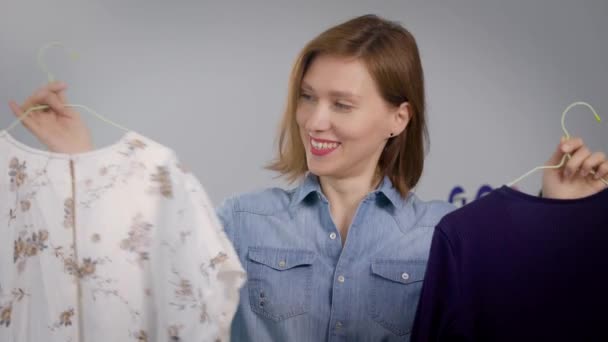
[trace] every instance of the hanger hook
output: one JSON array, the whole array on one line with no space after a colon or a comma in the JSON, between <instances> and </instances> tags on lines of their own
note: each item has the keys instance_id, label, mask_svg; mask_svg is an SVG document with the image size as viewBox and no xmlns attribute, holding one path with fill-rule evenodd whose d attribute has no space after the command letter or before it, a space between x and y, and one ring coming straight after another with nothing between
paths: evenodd
<instances>
[{"instance_id":1,"label":"hanger hook","mask_svg":"<svg viewBox=\"0 0 608 342\"><path fill-rule=\"evenodd\" d=\"M562 129L565 135L566 139L570 139L570 135L566 128L565 123L565 118L568 112L574 107L578 105L582 105L590 109L598 123L601 123L601 118L590 104L582 101L578 101L580 102L575 102L569 105L564 111L561 118L561 123ZM531 174L539 170L544 169L557 169L561 168L565 164L567 160L571 158L571 153L567 153L562 157L561 161L558 165L542 166L537 167L529 171L515 180L507 184L507 186L511 187L523 179L527 177ZM601 178L600 180L608 186L608 180ZM592 175L596 173L592 171Z\"/></svg>"},{"instance_id":2,"label":"hanger hook","mask_svg":"<svg viewBox=\"0 0 608 342\"><path fill-rule=\"evenodd\" d=\"M593 107L589 104L585 102L581 101L577 102L575 102L569 105L564 111L562 115L561 122L562 128L565 135L566 139L570 139L570 135L566 128L565 123L565 118L568 112L574 107L578 105L582 105L587 107L593 113L595 118L598 123L601 123L601 118L597 113Z\"/></svg>"},{"instance_id":3,"label":"hanger hook","mask_svg":"<svg viewBox=\"0 0 608 342\"><path fill-rule=\"evenodd\" d=\"M72 59L74 60L78 58L78 56L75 52L71 52L63 43L55 41L56 42L50 42L46 44L39 49L38 56L38 65L41 69L47 76L49 82L55 81L55 77L49 69L46 63L45 58L46 51L50 48L55 47L59 47L67 51Z\"/></svg>"}]
</instances>

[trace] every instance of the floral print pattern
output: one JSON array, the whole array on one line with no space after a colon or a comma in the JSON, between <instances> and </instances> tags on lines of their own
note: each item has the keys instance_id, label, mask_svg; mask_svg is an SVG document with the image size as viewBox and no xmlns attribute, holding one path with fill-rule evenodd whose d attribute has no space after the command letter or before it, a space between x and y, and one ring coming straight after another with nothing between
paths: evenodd
<instances>
[{"instance_id":1,"label":"floral print pattern","mask_svg":"<svg viewBox=\"0 0 608 342\"><path fill-rule=\"evenodd\" d=\"M134 335L136 341L141 342L148 342L148 336L146 332L147 331L141 330Z\"/></svg>"},{"instance_id":2,"label":"floral print pattern","mask_svg":"<svg viewBox=\"0 0 608 342\"><path fill-rule=\"evenodd\" d=\"M122 240L120 244L120 248L129 252L137 255L137 262L141 268L143 266L143 262L149 260L149 252L148 252L151 242L150 233L153 227L153 225L144 221L141 214L138 214L133 220L132 224L128 232L128 237Z\"/></svg>"},{"instance_id":3,"label":"floral print pattern","mask_svg":"<svg viewBox=\"0 0 608 342\"><path fill-rule=\"evenodd\" d=\"M73 210L74 202L72 198L69 198L64 201L64 219L63 224L65 228L73 228L74 226L74 215Z\"/></svg>"},{"instance_id":4,"label":"floral print pattern","mask_svg":"<svg viewBox=\"0 0 608 342\"><path fill-rule=\"evenodd\" d=\"M170 175L168 169L164 166L157 166L157 171L151 176L151 180L155 183L159 193L164 197L169 198L173 198L173 192L172 185L170 179Z\"/></svg>"},{"instance_id":5,"label":"floral print pattern","mask_svg":"<svg viewBox=\"0 0 608 342\"><path fill-rule=\"evenodd\" d=\"M60 156L20 149L4 139L0 132L0 165L7 167L0 177L0 195L4 200L0 200L0 230L3 235L0 244L0 342L12 336L15 342L29 341L27 336L45 336L45 341L134 341L145 342L158 338L170 341L229 341L230 319L236 310L239 290L244 280L244 274L235 252L222 230L200 183L167 148L131 131L118 145L82 156ZM45 331L28 331L32 326ZM70 172L70 165L75 170L74 177Z\"/></svg>"},{"instance_id":6,"label":"floral print pattern","mask_svg":"<svg viewBox=\"0 0 608 342\"><path fill-rule=\"evenodd\" d=\"M20 274L24 269L27 258L32 257L36 255L48 247L46 244L48 239L48 232L44 230L35 232L28 236L20 236L14 241L13 252L13 262L18 264L17 269Z\"/></svg>"},{"instance_id":7,"label":"floral print pattern","mask_svg":"<svg viewBox=\"0 0 608 342\"><path fill-rule=\"evenodd\" d=\"M71 326L72 324L72 319L74 315L74 310L75 309L71 308L65 311L60 314L59 325L64 326Z\"/></svg>"},{"instance_id":8,"label":"floral print pattern","mask_svg":"<svg viewBox=\"0 0 608 342\"><path fill-rule=\"evenodd\" d=\"M13 303L17 303L23 300L27 296L29 296L23 289L19 288L14 289L8 297L4 294L1 285L0 287L0 328L5 327L9 327L12 321ZM7 300L6 302L2 303L3 300Z\"/></svg>"},{"instance_id":9,"label":"floral print pattern","mask_svg":"<svg viewBox=\"0 0 608 342\"><path fill-rule=\"evenodd\" d=\"M5 325L3 326L7 327L10 325L11 321L12 309L12 305L11 305L1 308L0 309L0 326Z\"/></svg>"},{"instance_id":10,"label":"floral print pattern","mask_svg":"<svg viewBox=\"0 0 608 342\"><path fill-rule=\"evenodd\" d=\"M20 203L20 207L22 212L27 212L31 207L31 202L28 200L22 200Z\"/></svg>"},{"instance_id":11,"label":"floral print pattern","mask_svg":"<svg viewBox=\"0 0 608 342\"><path fill-rule=\"evenodd\" d=\"M12 158L9 165L9 171L11 191L16 191L20 186L24 184L27 178L26 167L26 161L21 162L16 158Z\"/></svg>"}]
</instances>

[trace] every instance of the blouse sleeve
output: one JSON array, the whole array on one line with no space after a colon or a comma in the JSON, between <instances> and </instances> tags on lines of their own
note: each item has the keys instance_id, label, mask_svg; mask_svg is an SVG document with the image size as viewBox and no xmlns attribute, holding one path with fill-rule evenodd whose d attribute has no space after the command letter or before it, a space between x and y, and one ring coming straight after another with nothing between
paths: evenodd
<instances>
[{"instance_id":1,"label":"blouse sleeve","mask_svg":"<svg viewBox=\"0 0 608 342\"><path fill-rule=\"evenodd\" d=\"M170 204L166 212L164 236L160 241L160 273L153 275L157 280L159 295L157 309L157 320L159 331L159 341L175 340L184 341L230 341L230 326L239 302L239 291L244 282L245 275L234 249L223 230L207 195L197 178L182 168L175 157L170 166L166 166L166 178L171 179L165 183L164 194ZM161 332L166 329L168 337Z\"/></svg>"}]
</instances>

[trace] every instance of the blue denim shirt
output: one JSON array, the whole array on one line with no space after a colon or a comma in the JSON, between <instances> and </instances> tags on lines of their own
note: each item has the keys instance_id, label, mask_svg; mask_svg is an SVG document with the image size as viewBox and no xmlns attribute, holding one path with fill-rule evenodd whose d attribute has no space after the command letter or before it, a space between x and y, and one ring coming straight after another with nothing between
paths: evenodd
<instances>
[{"instance_id":1,"label":"blue denim shirt","mask_svg":"<svg viewBox=\"0 0 608 342\"><path fill-rule=\"evenodd\" d=\"M268 341L408 341L415 314L424 274L434 227L442 217L453 209L452 205L440 201L423 202L412 193L403 199L388 178L362 201L352 221L344 247L337 229L331 218L328 201L322 193L316 176L309 173L298 188L288 191L274 188L229 199L219 208L218 213L247 273L248 281L241 291L240 304L232 325L232 341Z\"/></svg>"}]
</instances>

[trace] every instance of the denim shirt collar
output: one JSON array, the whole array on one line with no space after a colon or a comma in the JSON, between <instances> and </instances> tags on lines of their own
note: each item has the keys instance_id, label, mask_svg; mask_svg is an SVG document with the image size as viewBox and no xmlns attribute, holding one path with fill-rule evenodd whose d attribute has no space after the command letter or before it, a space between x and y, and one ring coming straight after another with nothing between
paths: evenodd
<instances>
[{"instance_id":1,"label":"denim shirt collar","mask_svg":"<svg viewBox=\"0 0 608 342\"><path fill-rule=\"evenodd\" d=\"M322 200L327 201L321 190L321 188L318 177L310 172L308 172L300 184L295 190L294 194L291 200L290 207L293 207L299 204L309 196L314 193ZM365 198L369 198L370 195L381 196L388 200L396 209L404 200L387 175L385 176L377 189L373 191ZM409 197L409 194L405 197Z\"/></svg>"}]
</instances>

